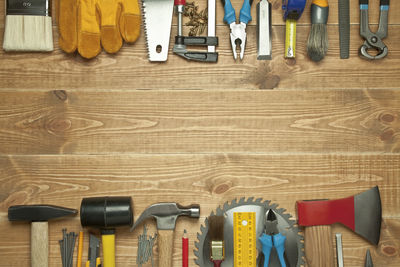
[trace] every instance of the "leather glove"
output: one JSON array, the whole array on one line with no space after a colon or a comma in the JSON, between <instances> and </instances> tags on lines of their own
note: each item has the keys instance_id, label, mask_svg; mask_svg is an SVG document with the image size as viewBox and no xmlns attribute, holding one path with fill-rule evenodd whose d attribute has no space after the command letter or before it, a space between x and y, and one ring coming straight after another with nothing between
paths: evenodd
<instances>
[{"instance_id":1,"label":"leather glove","mask_svg":"<svg viewBox=\"0 0 400 267\"><path fill-rule=\"evenodd\" d=\"M138 0L58 0L57 15L59 34L59 44L62 50L68 53L71 53L77 50L81 56L89 59L95 57L100 53L102 48L109 53L117 53L123 44L123 40L129 43L135 42L140 34L140 28L141 20Z\"/></svg>"}]
</instances>

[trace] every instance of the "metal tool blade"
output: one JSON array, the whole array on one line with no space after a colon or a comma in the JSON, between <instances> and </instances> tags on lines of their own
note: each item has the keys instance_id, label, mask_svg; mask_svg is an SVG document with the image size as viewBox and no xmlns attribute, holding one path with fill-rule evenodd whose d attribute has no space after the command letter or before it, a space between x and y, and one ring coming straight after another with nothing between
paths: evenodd
<instances>
[{"instance_id":1,"label":"metal tool blade","mask_svg":"<svg viewBox=\"0 0 400 267\"><path fill-rule=\"evenodd\" d=\"M338 233L336 233L336 237L337 257L337 266L340 267L344 267L343 251L342 240L342 234Z\"/></svg>"},{"instance_id":2,"label":"metal tool blade","mask_svg":"<svg viewBox=\"0 0 400 267\"><path fill-rule=\"evenodd\" d=\"M211 37L215 37L216 35L216 0L208 0L208 36ZM215 45L209 45L208 48L208 52L211 53L215 53Z\"/></svg>"},{"instance_id":3,"label":"metal tool blade","mask_svg":"<svg viewBox=\"0 0 400 267\"><path fill-rule=\"evenodd\" d=\"M365 260L365 267L373 267L373 263L372 258L370 252L370 251L371 250L367 249Z\"/></svg>"},{"instance_id":4,"label":"metal tool blade","mask_svg":"<svg viewBox=\"0 0 400 267\"><path fill-rule=\"evenodd\" d=\"M168 56L169 45L173 11L174 0L142 0L143 13L144 19L144 26L148 50L149 60L152 61L166 61Z\"/></svg>"},{"instance_id":5,"label":"metal tool blade","mask_svg":"<svg viewBox=\"0 0 400 267\"><path fill-rule=\"evenodd\" d=\"M380 197L379 188L376 186L371 189L354 196L355 224L355 232L363 237L373 244L377 245L380 239L380 235L382 216L381 200Z\"/></svg>"},{"instance_id":6,"label":"metal tool blade","mask_svg":"<svg viewBox=\"0 0 400 267\"><path fill-rule=\"evenodd\" d=\"M272 59L272 55L271 26L271 4L266 0L261 0L257 5L257 60L268 60Z\"/></svg>"},{"instance_id":7,"label":"metal tool blade","mask_svg":"<svg viewBox=\"0 0 400 267\"><path fill-rule=\"evenodd\" d=\"M100 240L95 236L91 234L90 233L88 256L90 263L89 267L97 267L96 264L96 258L99 257Z\"/></svg>"},{"instance_id":8,"label":"metal tool blade","mask_svg":"<svg viewBox=\"0 0 400 267\"><path fill-rule=\"evenodd\" d=\"M338 11L339 19L339 31L340 53L340 57L341 59L345 59L349 58L350 40L350 11L349 13L350 5L349 0L339 0L339 7Z\"/></svg>"}]
</instances>

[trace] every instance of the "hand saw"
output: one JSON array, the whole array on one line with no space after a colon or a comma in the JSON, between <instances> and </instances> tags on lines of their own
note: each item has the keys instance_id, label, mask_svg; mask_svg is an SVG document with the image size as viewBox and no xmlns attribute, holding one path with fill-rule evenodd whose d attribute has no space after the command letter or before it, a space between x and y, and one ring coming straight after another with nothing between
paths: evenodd
<instances>
[{"instance_id":1,"label":"hand saw","mask_svg":"<svg viewBox=\"0 0 400 267\"><path fill-rule=\"evenodd\" d=\"M144 26L148 51L149 59L151 61L166 61L168 56L169 45L173 11L174 0L142 0L143 13L144 21Z\"/></svg>"}]
</instances>

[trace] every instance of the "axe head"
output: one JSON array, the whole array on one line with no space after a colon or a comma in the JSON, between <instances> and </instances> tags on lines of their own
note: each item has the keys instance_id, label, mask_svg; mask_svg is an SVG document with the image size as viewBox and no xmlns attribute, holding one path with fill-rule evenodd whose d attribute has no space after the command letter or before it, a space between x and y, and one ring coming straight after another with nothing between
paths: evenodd
<instances>
[{"instance_id":1,"label":"axe head","mask_svg":"<svg viewBox=\"0 0 400 267\"><path fill-rule=\"evenodd\" d=\"M377 245L379 241L382 217L381 202L379 190L377 186L356 195L346 198L334 200L297 201L296 206L297 204L298 221L299 225L304 226L329 225L335 223L340 223L346 226L373 244Z\"/></svg>"}]
</instances>

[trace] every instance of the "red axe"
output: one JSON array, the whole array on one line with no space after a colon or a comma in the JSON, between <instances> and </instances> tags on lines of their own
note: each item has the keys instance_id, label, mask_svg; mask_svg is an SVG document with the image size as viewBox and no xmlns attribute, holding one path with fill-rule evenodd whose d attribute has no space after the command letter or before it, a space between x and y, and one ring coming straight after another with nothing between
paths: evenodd
<instances>
[{"instance_id":1,"label":"red axe","mask_svg":"<svg viewBox=\"0 0 400 267\"><path fill-rule=\"evenodd\" d=\"M336 223L340 223L346 226L373 244L377 245L380 237L381 221L381 203L379 189L377 186L373 188L357 195L346 198L334 200L297 201L298 224L305 227L305 253L308 266L313 267L333 267L335 264L333 244L331 230L329 225Z\"/></svg>"}]
</instances>

